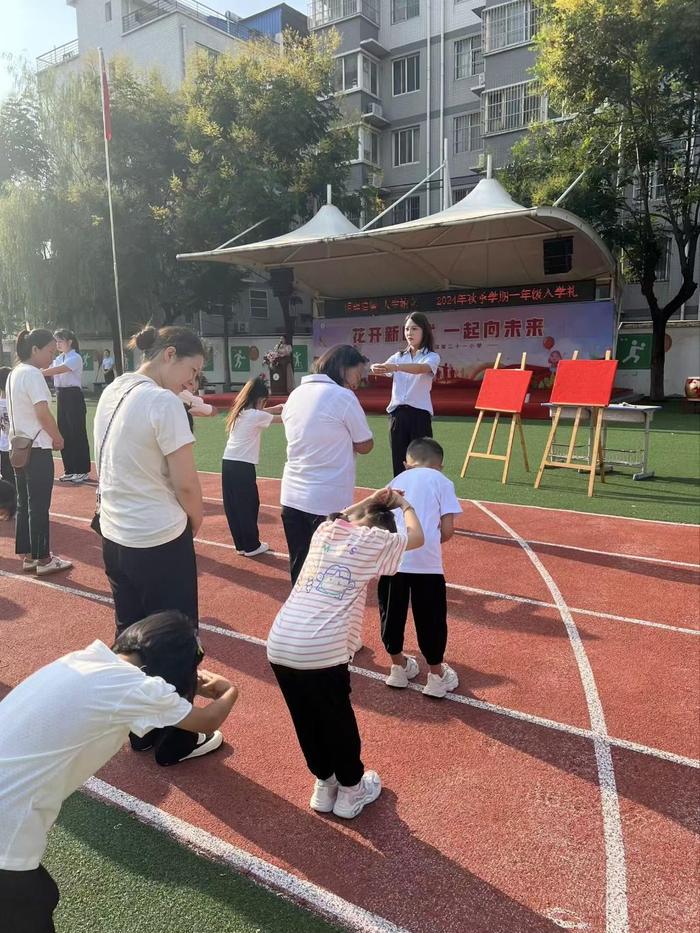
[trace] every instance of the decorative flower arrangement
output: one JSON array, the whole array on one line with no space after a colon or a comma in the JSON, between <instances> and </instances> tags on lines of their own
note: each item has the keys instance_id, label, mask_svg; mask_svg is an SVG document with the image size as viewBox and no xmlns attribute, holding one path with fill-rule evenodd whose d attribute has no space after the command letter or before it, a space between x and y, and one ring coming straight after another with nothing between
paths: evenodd
<instances>
[{"instance_id":1,"label":"decorative flower arrangement","mask_svg":"<svg viewBox=\"0 0 700 933\"><path fill-rule=\"evenodd\" d=\"M278 347L270 351L263 356L262 362L271 368L278 366L281 362L283 360L291 355L289 350L282 351Z\"/></svg>"}]
</instances>

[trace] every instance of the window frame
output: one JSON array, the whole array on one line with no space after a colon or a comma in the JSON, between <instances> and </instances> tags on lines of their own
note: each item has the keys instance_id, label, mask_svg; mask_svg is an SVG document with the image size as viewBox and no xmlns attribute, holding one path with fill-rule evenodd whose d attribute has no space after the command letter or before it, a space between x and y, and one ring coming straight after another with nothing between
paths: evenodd
<instances>
[{"instance_id":1,"label":"window frame","mask_svg":"<svg viewBox=\"0 0 700 933\"><path fill-rule=\"evenodd\" d=\"M398 128L392 132L392 167L397 168L418 164L420 161L420 124ZM411 144L412 152L412 160L403 162L397 161L397 155L400 156L401 140L400 142L401 134L412 133L412 140Z\"/></svg>"},{"instance_id":2,"label":"window frame","mask_svg":"<svg viewBox=\"0 0 700 933\"><path fill-rule=\"evenodd\" d=\"M406 22L412 19L420 17L420 0L391 0L390 7L391 23L392 25ZM405 15L397 18L397 5L403 5Z\"/></svg>"},{"instance_id":3,"label":"window frame","mask_svg":"<svg viewBox=\"0 0 700 933\"><path fill-rule=\"evenodd\" d=\"M539 16L535 0L506 0L506 2L484 9L482 13L482 55L496 54L505 50L532 43L537 33L539 24ZM514 8L519 6L523 7L523 38L508 40L508 8ZM492 39L494 14L503 14L503 28L504 44L490 47L490 40Z\"/></svg>"},{"instance_id":4,"label":"window frame","mask_svg":"<svg viewBox=\"0 0 700 933\"><path fill-rule=\"evenodd\" d=\"M113 18L112 4L112 0L107 0L104 4L104 9L105 23L112 22Z\"/></svg>"},{"instance_id":5,"label":"window frame","mask_svg":"<svg viewBox=\"0 0 700 933\"><path fill-rule=\"evenodd\" d=\"M453 40L453 81L468 80L484 73L484 65L482 51L482 38L480 33L470 35ZM464 56L467 66L463 73L458 73L458 58ZM462 44L468 45L464 53L458 52L458 46ZM475 60L477 60L480 67L475 71ZM474 47L474 42L478 40L478 49Z\"/></svg>"},{"instance_id":6,"label":"window frame","mask_svg":"<svg viewBox=\"0 0 700 933\"><path fill-rule=\"evenodd\" d=\"M391 214L392 218L392 224L405 223L420 218L420 202L421 200L419 195L413 195L393 206ZM397 211L399 211L404 217L399 217Z\"/></svg>"},{"instance_id":7,"label":"window frame","mask_svg":"<svg viewBox=\"0 0 700 933\"><path fill-rule=\"evenodd\" d=\"M476 110L461 114L455 115L453 119L453 154L457 155L483 151L482 114L480 110ZM478 145L473 145L475 133L478 129ZM461 135L462 144L466 138L466 145L459 146L460 136ZM461 120L466 121L462 128L457 123Z\"/></svg>"},{"instance_id":8,"label":"window frame","mask_svg":"<svg viewBox=\"0 0 700 933\"><path fill-rule=\"evenodd\" d=\"M261 320L265 320L269 319L269 291L265 288L248 288L248 301L249 311L251 319ZM265 301L265 315L255 313L254 308L254 301L261 301L260 295L264 295ZM253 298L253 293L256 293L257 297Z\"/></svg>"},{"instance_id":9,"label":"window frame","mask_svg":"<svg viewBox=\"0 0 700 933\"><path fill-rule=\"evenodd\" d=\"M404 56L398 57L392 60L392 96L396 97L419 92L421 88L420 73L420 51L416 51ZM408 89L409 68L408 64L410 60L415 60L414 73L415 85L412 89ZM397 75L396 66L401 67L403 82L405 90L396 90L397 86L396 77Z\"/></svg>"},{"instance_id":10,"label":"window frame","mask_svg":"<svg viewBox=\"0 0 700 933\"><path fill-rule=\"evenodd\" d=\"M541 90L536 94L526 92L526 87L537 87L537 80L531 80L494 88L490 88L483 93L482 102L482 137L515 132L525 129L533 123L547 120L547 97ZM518 88L520 120L514 126L504 126L508 119L508 107L512 105L514 101L513 97L509 100L504 95ZM490 129L491 120L489 114L489 108L496 93L502 95L501 108L500 128ZM534 99L535 97L539 98L538 114L526 122L525 117L525 105L526 99Z\"/></svg>"}]
</instances>

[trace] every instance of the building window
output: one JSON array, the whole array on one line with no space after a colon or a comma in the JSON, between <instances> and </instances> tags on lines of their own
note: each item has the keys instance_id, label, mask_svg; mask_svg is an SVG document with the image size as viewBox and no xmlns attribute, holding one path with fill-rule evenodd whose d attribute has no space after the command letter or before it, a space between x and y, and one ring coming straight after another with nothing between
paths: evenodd
<instances>
[{"instance_id":1,"label":"building window","mask_svg":"<svg viewBox=\"0 0 700 933\"><path fill-rule=\"evenodd\" d=\"M268 294L267 290L261 289L249 289L249 305L251 318L264 319L268 318Z\"/></svg>"},{"instance_id":2,"label":"building window","mask_svg":"<svg viewBox=\"0 0 700 933\"><path fill-rule=\"evenodd\" d=\"M379 134L369 127L364 125L360 125L358 133L358 159L369 164L376 166L380 165L380 138Z\"/></svg>"},{"instance_id":3,"label":"building window","mask_svg":"<svg viewBox=\"0 0 700 933\"><path fill-rule=\"evenodd\" d=\"M391 0L391 11L392 23L399 23L420 16L420 5L419 0Z\"/></svg>"},{"instance_id":4,"label":"building window","mask_svg":"<svg viewBox=\"0 0 700 933\"><path fill-rule=\"evenodd\" d=\"M362 55L362 88L375 96L379 96L379 67L376 61L369 58L365 55Z\"/></svg>"},{"instance_id":5,"label":"building window","mask_svg":"<svg viewBox=\"0 0 700 933\"><path fill-rule=\"evenodd\" d=\"M465 197L473 190L475 186L460 186L452 189L452 203L454 204L461 200Z\"/></svg>"},{"instance_id":6,"label":"building window","mask_svg":"<svg viewBox=\"0 0 700 933\"><path fill-rule=\"evenodd\" d=\"M482 15L482 25L483 47L485 52L493 52L511 46L530 42L537 32L537 9L533 0L514 0L516 1L485 9Z\"/></svg>"},{"instance_id":7,"label":"building window","mask_svg":"<svg viewBox=\"0 0 700 933\"><path fill-rule=\"evenodd\" d=\"M485 92L483 98L485 134L507 132L524 128L531 124L545 119L546 115L545 99L535 82L530 82Z\"/></svg>"},{"instance_id":8,"label":"building window","mask_svg":"<svg viewBox=\"0 0 700 933\"><path fill-rule=\"evenodd\" d=\"M393 166L399 166L417 163L419 160L419 127L416 126L393 132Z\"/></svg>"},{"instance_id":9,"label":"building window","mask_svg":"<svg viewBox=\"0 0 700 933\"><path fill-rule=\"evenodd\" d=\"M484 69L481 48L481 35L476 35L454 41L454 81L471 77L483 73Z\"/></svg>"},{"instance_id":10,"label":"building window","mask_svg":"<svg viewBox=\"0 0 700 933\"><path fill-rule=\"evenodd\" d=\"M220 56L221 52L217 50L198 42L195 43L197 52L200 54L204 54L208 57L211 62L215 61Z\"/></svg>"},{"instance_id":11,"label":"building window","mask_svg":"<svg viewBox=\"0 0 700 933\"><path fill-rule=\"evenodd\" d=\"M480 150L482 146L481 121L481 113L477 111L471 113L455 117L453 125L453 139L454 141L453 150L455 154Z\"/></svg>"},{"instance_id":12,"label":"building window","mask_svg":"<svg viewBox=\"0 0 700 933\"><path fill-rule=\"evenodd\" d=\"M392 211L392 222L395 224L415 220L420 217L420 196L412 196L395 205Z\"/></svg>"},{"instance_id":13,"label":"building window","mask_svg":"<svg viewBox=\"0 0 700 933\"><path fill-rule=\"evenodd\" d=\"M112 22L112 5L111 0L107 0L109 1L104 4L105 22Z\"/></svg>"},{"instance_id":14,"label":"building window","mask_svg":"<svg viewBox=\"0 0 700 933\"><path fill-rule=\"evenodd\" d=\"M359 86L358 75L358 58L357 54L353 54L335 59L334 82L334 88L336 92L351 90Z\"/></svg>"},{"instance_id":15,"label":"building window","mask_svg":"<svg viewBox=\"0 0 700 933\"><path fill-rule=\"evenodd\" d=\"M416 91L420 89L420 52L412 55L397 59L393 61L393 95L396 96Z\"/></svg>"},{"instance_id":16,"label":"building window","mask_svg":"<svg viewBox=\"0 0 700 933\"><path fill-rule=\"evenodd\" d=\"M669 282L671 249L671 237L664 235L659 242L660 254L655 271L656 281L663 282Z\"/></svg>"}]
</instances>

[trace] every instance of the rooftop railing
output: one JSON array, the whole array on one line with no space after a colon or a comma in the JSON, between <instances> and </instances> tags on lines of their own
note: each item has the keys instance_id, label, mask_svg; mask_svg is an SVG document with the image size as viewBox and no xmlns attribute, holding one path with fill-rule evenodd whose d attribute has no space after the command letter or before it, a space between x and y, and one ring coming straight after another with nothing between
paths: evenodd
<instances>
[{"instance_id":1,"label":"rooftop railing","mask_svg":"<svg viewBox=\"0 0 700 933\"><path fill-rule=\"evenodd\" d=\"M78 38L63 45L56 47L50 51L37 57L36 61L37 65L37 71L41 71L47 68L62 64L79 56L79 51Z\"/></svg>"},{"instance_id":2,"label":"rooftop railing","mask_svg":"<svg viewBox=\"0 0 700 933\"><path fill-rule=\"evenodd\" d=\"M122 17L122 31L126 33L166 15L175 12L180 12L207 24L233 37L246 41L253 39L263 38L262 34L237 21L226 17L217 11L195 0L155 0L135 9Z\"/></svg>"}]
</instances>

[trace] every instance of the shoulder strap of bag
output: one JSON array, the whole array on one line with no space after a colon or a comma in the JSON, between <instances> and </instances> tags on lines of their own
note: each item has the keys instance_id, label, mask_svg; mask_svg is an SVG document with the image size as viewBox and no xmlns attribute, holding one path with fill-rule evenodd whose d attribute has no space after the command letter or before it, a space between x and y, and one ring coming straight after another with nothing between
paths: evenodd
<instances>
[{"instance_id":1,"label":"shoulder strap of bag","mask_svg":"<svg viewBox=\"0 0 700 933\"><path fill-rule=\"evenodd\" d=\"M12 432L13 436L18 436L14 421L14 414L13 405L11 404L10 385L11 379L15 371L14 367L7 379L6 388L6 394L8 405L7 405L10 418ZM32 444L42 431L41 425L39 430L32 439Z\"/></svg>"},{"instance_id":2,"label":"shoulder strap of bag","mask_svg":"<svg viewBox=\"0 0 700 933\"><path fill-rule=\"evenodd\" d=\"M120 398L110 418L101 442L98 454L98 460L97 464L98 474L98 488L99 486L99 479L101 472L101 465L104 448L112 424L122 404L128 395L136 388L140 385L145 384L150 380L139 380L125 391Z\"/></svg>"}]
</instances>

